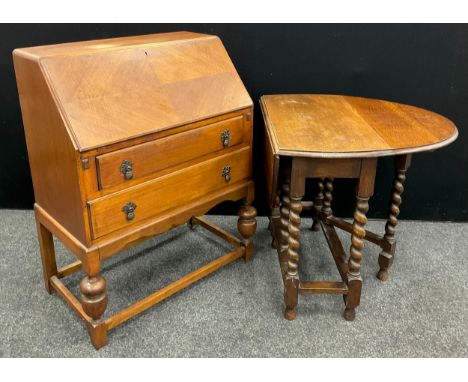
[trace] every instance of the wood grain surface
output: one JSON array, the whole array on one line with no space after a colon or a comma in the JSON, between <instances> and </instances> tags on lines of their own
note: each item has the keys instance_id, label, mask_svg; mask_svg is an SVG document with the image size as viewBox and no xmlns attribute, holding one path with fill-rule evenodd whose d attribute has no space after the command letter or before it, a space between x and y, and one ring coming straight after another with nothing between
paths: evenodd
<instances>
[{"instance_id":1,"label":"wood grain surface","mask_svg":"<svg viewBox=\"0 0 468 382\"><path fill-rule=\"evenodd\" d=\"M433 112L415 107L381 100L335 95L296 94L298 95L267 95L262 97L260 103L264 114L265 122L275 150L275 154L326 158L341 157L372 157L417 152L431 150L447 145L457 138L458 132L454 124L446 118Z\"/></svg>"},{"instance_id":2,"label":"wood grain surface","mask_svg":"<svg viewBox=\"0 0 468 382\"><path fill-rule=\"evenodd\" d=\"M85 151L119 142L251 106L252 102L221 41L215 36L182 32L121 39L114 39L18 49L14 51L14 56L23 56L38 62L60 109L63 117L79 151Z\"/></svg>"},{"instance_id":3,"label":"wood grain surface","mask_svg":"<svg viewBox=\"0 0 468 382\"><path fill-rule=\"evenodd\" d=\"M250 205L255 194L252 179L252 102L221 42L218 37L185 32L162 34L15 49L13 55L36 199L35 212L46 288L49 293L54 289L86 323L92 343L97 349L107 344L107 331L241 256L247 261L252 259L253 245L251 238L256 230L256 209ZM199 218L198 223L235 246L234 250L178 280L105 320L103 316L107 307L108 295L105 278L101 274L101 261L144 240L191 221L226 200L233 201L242 200L237 227L242 238L238 239L225 231ZM78 260L57 270L53 236L72 252ZM80 270L85 274L80 283L80 299L76 298L59 279Z\"/></svg>"},{"instance_id":4,"label":"wood grain surface","mask_svg":"<svg viewBox=\"0 0 468 382\"><path fill-rule=\"evenodd\" d=\"M79 186L79 159L74 145L70 138L46 81L43 77L39 67L33 61L26 59L22 56L15 56L14 63L24 127L30 168L33 182L35 201L77 238L82 242L86 243L86 226L82 218L84 201Z\"/></svg>"},{"instance_id":5,"label":"wood grain surface","mask_svg":"<svg viewBox=\"0 0 468 382\"><path fill-rule=\"evenodd\" d=\"M130 161L132 165L132 179L138 179L161 170L180 164L211 153L220 152L228 148L241 144L244 140L244 119L242 115L236 117L170 136L130 147L99 156L96 159L99 171L98 172L100 188L106 188L118 184L128 182L122 174L120 167L124 160ZM229 133L229 141L225 147L220 135L225 131ZM246 131L246 135L250 132Z\"/></svg>"},{"instance_id":6,"label":"wood grain surface","mask_svg":"<svg viewBox=\"0 0 468 382\"><path fill-rule=\"evenodd\" d=\"M217 157L207 161L187 167L181 170L156 179L89 202L90 213L94 238L100 237L123 227L127 227L168 210L187 203L249 177L250 171L251 151L250 147L245 147L235 152ZM128 220L122 209L129 202L136 204L135 215L134 219ZM227 182L222 175L224 166L229 166L231 177Z\"/></svg>"}]
</instances>

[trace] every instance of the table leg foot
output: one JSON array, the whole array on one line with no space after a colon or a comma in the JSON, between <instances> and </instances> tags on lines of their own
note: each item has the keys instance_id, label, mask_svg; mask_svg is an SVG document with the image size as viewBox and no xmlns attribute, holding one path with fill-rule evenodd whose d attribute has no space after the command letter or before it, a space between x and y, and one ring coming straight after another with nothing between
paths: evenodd
<instances>
[{"instance_id":1,"label":"table leg foot","mask_svg":"<svg viewBox=\"0 0 468 382\"><path fill-rule=\"evenodd\" d=\"M284 317L288 320L294 320L296 317L296 308L298 301L298 295L299 279L296 277L292 277L286 274L284 296L285 308Z\"/></svg>"},{"instance_id":2,"label":"table leg foot","mask_svg":"<svg viewBox=\"0 0 468 382\"><path fill-rule=\"evenodd\" d=\"M284 316L287 320L291 321L296 319L296 310L294 309L290 309L286 308L285 311Z\"/></svg>"},{"instance_id":3,"label":"table leg foot","mask_svg":"<svg viewBox=\"0 0 468 382\"><path fill-rule=\"evenodd\" d=\"M271 242L271 246L273 249L277 249L277 244L276 239L273 238Z\"/></svg>"},{"instance_id":4,"label":"table leg foot","mask_svg":"<svg viewBox=\"0 0 468 382\"><path fill-rule=\"evenodd\" d=\"M353 321L355 318L355 308L345 308L344 312L343 313L343 317L348 321Z\"/></svg>"},{"instance_id":5,"label":"table leg foot","mask_svg":"<svg viewBox=\"0 0 468 382\"><path fill-rule=\"evenodd\" d=\"M377 278L381 281L384 282L388 280L388 270L386 269L380 269L377 274Z\"/></svg>"}]
</instances>

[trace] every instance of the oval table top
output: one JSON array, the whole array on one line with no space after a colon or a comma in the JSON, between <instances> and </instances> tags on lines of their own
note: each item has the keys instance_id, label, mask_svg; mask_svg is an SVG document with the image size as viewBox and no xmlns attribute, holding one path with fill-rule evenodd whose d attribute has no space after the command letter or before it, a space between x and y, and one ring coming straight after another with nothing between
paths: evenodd
<instances>
[{"instance_id":1,"label":"oval table top","mask_svg":"<svg viewBox=\"0 0 468 382\"><path fill-rule=\"evenodd\" d=\"M294 95L266 95L261 97L260 102L264 117L266 128L275 154L284 155L329 158L374 157L427 151L442 147L454 141L458 135L457 127L449 119L430 111L415 107L382 100L336 95L298 94Z\"/></svg>"}]
</instances>

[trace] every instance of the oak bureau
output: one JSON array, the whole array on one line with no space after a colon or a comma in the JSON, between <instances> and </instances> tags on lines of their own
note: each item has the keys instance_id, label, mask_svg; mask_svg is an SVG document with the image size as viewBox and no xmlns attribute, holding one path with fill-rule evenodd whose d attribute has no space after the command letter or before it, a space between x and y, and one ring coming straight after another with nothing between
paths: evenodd
<instances>
[{"instance_id":1,"label":"oak bureau","mask_svg":"<svg viewBox=\"0 0 468 382\"><path fill-rule=\"evenodd\" d=\"M219 38L215 36L184 32L159 34L16 49L13 54L35 197L35 212L46 290L56 291L86 323L94 347L98 348L107 344L107 331L217 269L241 257L247 261L253 256L251 237L256 231L256 210L250 205L254 196L254 185L251 178L252 102ZM232 251L108 318L103 318L107 303L106 281L101 274L101 261L143 240L186 223L192 228L199 225L225 239L235 247ZM211 208L225 200L241 201L238 224L241 240L201 217ZM56 236L77 258L77 262L57 270L52 234ZM80 270L85 274L80 286L81 298L76 298L59 279Z\"/></svg>"}]
</instances>

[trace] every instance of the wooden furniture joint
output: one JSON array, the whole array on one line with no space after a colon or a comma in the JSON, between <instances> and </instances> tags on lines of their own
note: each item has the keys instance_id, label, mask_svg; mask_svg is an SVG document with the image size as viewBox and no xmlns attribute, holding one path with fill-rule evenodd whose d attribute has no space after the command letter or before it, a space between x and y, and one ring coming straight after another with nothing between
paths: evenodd
<instances>
[{"instance_id":1,"label":"wooden furniture joint","mask_svg":"<svg viewBox=\"0 0 468 382\"><path fill-rule=\"evenodd\" d=\"M87 325L93 345L98 349L106 344L108 331L207 275L241 257L248 261L254 256L252 238L256 229L256 210L251 204L254 197L254 184L252 180L252 120L253 104L220 39L215 36L186 32L158 34L15 49L13 56L35 196L35 213L45 286L49 293L55 290ZM110 317L104 317L108 302L106 281L101 272L101 262L129 247L188 222L191 227L199 225L233 244L233 250ZM200 217L223 201L240 202L237 238ZM57 237L78 261L57 270L53 237ZM60 280L78 271L85 273L80 285L80 297L75 297Z\"/></svg>"},{"instance_id":2,"label":"wooden furniture joint","mask_svg":"<svg viewBox=\"0 0 468 382\"><path fill-rule=\"evenodd\" d=\"M364 240L380 246L377 277L382 281L387 281L389 269L394 261L396 245L395 233L407 171L414 153L432 150L448 145L456 139L458 132L454 124L446 118L432 112L414 107L385 101L346 96L301 94L297 95L271 95L261 97L260 103L265 123L266 173L268 199L271 210L269 227L272 235L272 246L277 250L284 286L285 319L295 319L299 293L325 293L343 295L345 303L344 318L352 321L355 317L355 310L360 302L362 280L360 271ZM313 219L312 230L322 229L342 281L302 281L299 277L300 233L301 215L302 209L311 209ZM365 230L369 200L373 193L378 157L395 155L395 175L384 236ZM333 182L335 178L356 179L356 205L353 224L333 215L332 207L333 195ZM303 201L306 178L318 179L318 192L313 201ZM348 257L334 228L341 229L351 234L351 244Z\"/></svg>"}]
</instances>

